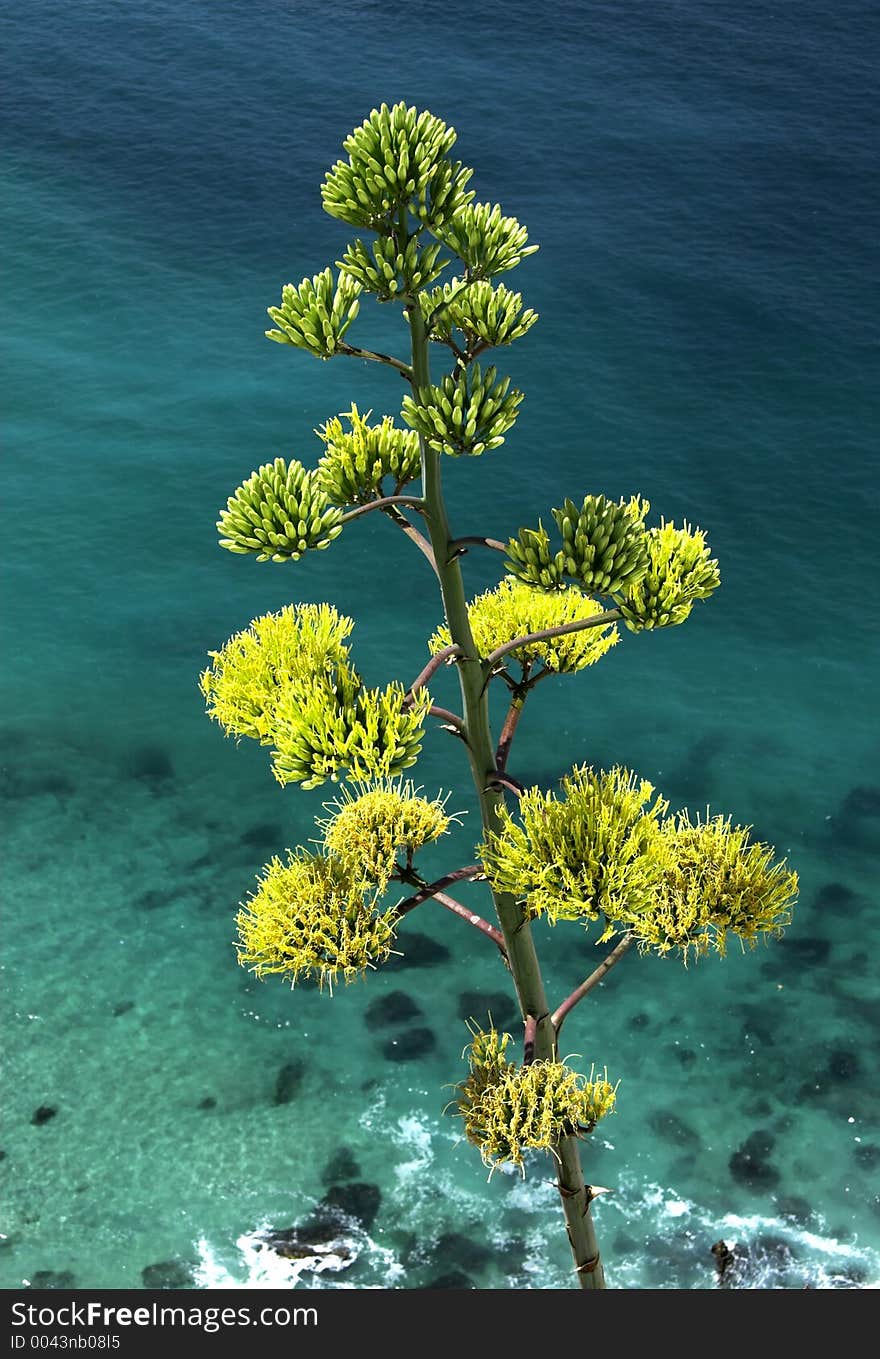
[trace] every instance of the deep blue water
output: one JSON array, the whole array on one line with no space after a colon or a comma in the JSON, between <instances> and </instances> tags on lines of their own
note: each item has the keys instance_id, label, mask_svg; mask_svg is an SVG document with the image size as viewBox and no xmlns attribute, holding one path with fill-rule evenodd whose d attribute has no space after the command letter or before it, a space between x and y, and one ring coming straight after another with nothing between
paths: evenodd
<instances>
[{"instance_id":1,"label":"deep blue water","mask_svg":"<svg viewBox=\"0 0 880 1359\"><path fill-rule=\"evenodd\" d=\"M429 570L389 525L364 521L315 559L277 568L217 550L216 511L251 468L279 454L316 459L315 425L350 405L394 412L401 396L393 373L344 359L325 365L262 338L281 286L340 258L348 230L322 213L318 184L348 131L382 100L415 102L454 124L478 193L523 220L542 250L508 278L542 319L500 362L527 395L506 445L480 460L446 460L454 529L505 537L567 495L644 493L657 513L707 529L724 587L681 628L630 637L589 674L541 687L530 701L511 768L524 780L550 780L573 762L626 763L656 782L675 805L725 811L776 845L801 874L802 900L783 942L698 967L629 958L565 1031L573 1049L621 1078L619 1110L585 1149L588 1178L616 1188L596 1212L610 1282L628 1288L713 1288L711 1244L722 1236L752 1244L756 1287L872 1286L878 1274L877 875L880 805L877 726L878 12L866 0L774 6L686 0L474 7L367 3L30 1L3 13L3 342L6 364L3 719L5 1064L2 1287L68 1271L80 1287L139 1286L145 1266L175 1259L195 1266L198 1285L288 1281L253 1250L252 1232L302 1219L326 1189L321 1170L339 1144L349 1146L382 1203L354 1265L337 1275L302 1273L299 1286L416 1287L459 1267L478 1285L568 1286L568 1260L558 1210L539 1165L525 1182L486 1174L443 1107L461 1070L460 992L504 989L504 977L458 922L426 907L417 926L457 954L442 966L377 976L332 998L257 982L235 966L233 913L267 857L309 837L326 792L278 788L262 751L226 742L204 715L195 681L208 653L257 614L293 600L327 600L356 617L355 659L371 683L417 673L439 613ZM370 1000L402 988L418 1002L437 1045L421 1062L389 1062L363 1017ZM596 960L592 944L559 930L542 937L552 991L564 994ZM459 753L440 732L429 739L416 776L430 790L465 785ZM397 309L365 307L352 338L380 348L404 343ZM750 1184L731 1174L730 1158L755 1134L764 1150ZM431 866L470 861L475 832L463 828ZM289 1103L273 1103L280 1069L302 1061L304 1074ZM495 580L499 563L468 555L472 592Z\"/></svg>"}]
</instances>

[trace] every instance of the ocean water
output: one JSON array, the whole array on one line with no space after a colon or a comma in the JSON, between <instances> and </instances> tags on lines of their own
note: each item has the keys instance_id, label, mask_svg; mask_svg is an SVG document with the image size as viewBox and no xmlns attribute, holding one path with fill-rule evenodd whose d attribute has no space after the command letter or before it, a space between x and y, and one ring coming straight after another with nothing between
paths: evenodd
<instances>
[{"instance_id":1,"label":"ocean water","mask_svg":"<svg viewBox=\"0 0 880 1359\"><path fill-rule=\"evenodd\" d=\"M674 805L725 811L775 845L801 875L801 899L784 940L720 963L628 958L567 1022L566 1045L620 1080L619 1107L583 1149L587 1178L614 1190L594 1210L611 1286L713 1289L712 1244L723 1238L751 1251L743 1287L875 1287L879 1272L878 986L877 461L877 9L865 0L808 0L796 6L681 0L425 7L382 2L3 2L4 194L5 499L2 706L4 1082L0 1286L130 1287L187 1279L196 1287L570 1287L570 1259L546 1164L490 1179L445 1106L460 1075L470 997L506 989L493 949L431 904L409 918L409 963L329 996L256 981L235 963L233 915L265 859L309 838L328 791L277 787L264 751L226 741L204 715L196 680L209 652L261 611L323 598L357 618L355 659L370 683L416 675L439 613L430 571L386 522L356 524L327 552L281 568L220 552L213 523L228 494L256 465L279 454L316 459L315 425L351 404L393 413L402 395L393 373L344 359L325 365L262 338L280 288L340 257L348 231L321 212L319 183L348 131L382 100L415 102L453 123L479 193L525 221L542 250L507 278L542 315L527 339L497 357L527 396L506 445L479 460L447 460L447 487L455 531L506 536L568 495L644 493L662 515L707 529L724 587L682 627L624 639L595 670L539 688L527 706L510 767L521 780L550 782L574 762L625 763L656 782ZM471 860L476 833L461 752L441 731L428 738L416 778L470 816L426 862L435 871ZM292 1261L269 1252L260 1234L307 1220L328 1190L361 1217L330 1254ZM551 995L564 996L602 956L572 925L539 934ZM402 989L435 1040L425 1058L404 1061L393 1032L367 1026L367 1006ZM356 339L379 347L403 344L398 311L364 306ZM473 593L497 577L498 561L471 552L464 563Z\"/></svg>"}]
</instances>

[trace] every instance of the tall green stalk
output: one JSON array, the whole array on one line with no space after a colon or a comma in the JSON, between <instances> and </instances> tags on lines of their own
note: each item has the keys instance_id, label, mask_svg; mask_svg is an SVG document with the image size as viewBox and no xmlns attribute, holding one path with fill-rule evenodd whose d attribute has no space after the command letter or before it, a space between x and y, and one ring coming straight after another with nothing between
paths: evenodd
<instances>
[{"instance_id":1,"label":"tall green stalk","mask_svg":"<svg viewBox=\"0 0 880 1359\"><path fill-rule=\"evenodd\" d=\"M485 835L500 829L504 795L495 785L495 751L489 718L487 665L480 659L472 636L458 554L454 553L442 485L440 452L429 448L424 437L420 437L424 515L435 560L447 625L460 654L456 661L463 706L465 739ZM529 920L514 894L491 890L523 1019L535 1020L534 1059L556 1059L556 1037ZM576 1138L564 1137L556 1147L557 1181L578 1280L584 1290L606 1287L590 1205L590 1193L585 1184ZM416 390L430 384L429 340L418 300L414 298L407 307L411 341L413 381Z\"/></svg>"}]
</instances>

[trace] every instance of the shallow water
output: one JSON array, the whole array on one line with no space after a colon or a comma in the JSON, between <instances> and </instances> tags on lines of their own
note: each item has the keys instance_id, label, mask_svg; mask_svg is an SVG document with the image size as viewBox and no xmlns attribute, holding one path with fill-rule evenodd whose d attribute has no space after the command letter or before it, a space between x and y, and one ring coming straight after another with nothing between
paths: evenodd
<instances>
[{"instance_id":1,"label":"shallow water","mask_svg":"<svg viewBox=\"0 0 880 1359\"><path fill-rule=\"evenodd\" d=\"M877 16L866 3L719 9L704 2L563 5L550 26L519 0L505 7L506 31L454 0L438 15L370 3L257 7L150 0L135 7L36 1L7 16L4 235L10 255L2 330L8 360L2 791L6 827L2 1287L18 1289L50 1270L85 1287L140 1286L145 1267L177 1260L197 1286L420 1287L445 1276L479 1286L568 1287L569 1260L546 1165L490 1180L444 1107L463 1068L462 992L505 989L492 949L430 905L407 922L456 953L453 961L383 973L333 996L256 982L235 964L233 913L265 859L309 838L328 791L280 790L263 751L227 742L205 718L196 683L207 653L259 613L293 600L328 600L358 619L354 657L370 683L417 674L439 612L429 571L387 525L364 521L316 559L280 569L217 551L216 510L251 468L275 455L317 457L313 427L347 405L394 411L400 396L394 375L341 360L327 366L262 340L265 312L281 288L340 255L346 229L321 213L318 184L345 134L382 98L414 100L454 123L480 193L523 219L543 249L508 278L543 320L501 363L527 394L517 428L496 453L447 465L455 531L507 535L567 495L645 493L659 514L707 528L724 586L684 627L624 640L594 671L537 689L518 734L512 772L547 784L573 762L626 763L657 783L674 805L728 812L777 846L801 875L802 901L782 943L696 966L629 957L567 1025L570 1050L620 1076L619 1108L586 1149L587 1176L614 1189L595 1208L610 1282L626 1288L714 1288L711 1245L722 1237L752 1246L751 1287L872 1286L878 1277L877 851L880 834L876 715L877 305L870 286L878 200L875 131ZM373 1222L350 1235L339 1271L271 1258L257 1235L305 1218L328 1190L322 1171L341 1145L382 1197ZM388 1034L365 1027L367 1005L398 989L415 1000L436 1043L418 1062L388 1060ZM572 925L540 934L552 995L571 989L599 956ZM415 771L427 790L463 786L459 751L437 732ZM450 804L472 813L426 864L438 871L473 856L473 806L455 791ZM398 315L364 307L361 341L400 345ZM494 580L498 565L471 552L465 564L473 593ZM749 1138L760 1150L746 1184L729 1166Z\"/></svg>"}]
</instances>

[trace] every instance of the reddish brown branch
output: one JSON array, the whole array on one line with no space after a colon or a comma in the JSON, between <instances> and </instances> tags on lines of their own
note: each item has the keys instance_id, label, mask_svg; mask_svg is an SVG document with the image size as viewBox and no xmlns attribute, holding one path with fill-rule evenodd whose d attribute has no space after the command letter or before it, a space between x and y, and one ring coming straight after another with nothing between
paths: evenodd
<instances>
[{"instance_id":1,"label":"reddish brown branch","mask_svg":"<svg viewBox=\"0 0 880 1359\"><path fill-rule=\"evenodd\" d=\"M425 900L433 899L477 929L496 944L506 961L507 953L502 932L484 919L444 892L442 888L450 883L464 879L471 879L484 875L482 865L476 864L452 872L429 884L424 883L417 873L404 869L400 872L400 879L419 886L417 892L394 909L396 914L403 915Z\"/></svg>"},{"instance_id":2,"label":"reddish brown branch","mask_svg":"<svg viewBox=\"0 0 880 1359\"><path fill-rule=\"evenodd\" d=\"M513 693L510 704L500 736L496 754L496 768L499 773L504 773L514 735L522 713L525 701L525 692L517 687Z\"/></svg>"},{"instance_id":3,"label":"reddish brown branch","mask_svg":"<svg viewBox=\"0 0 880 1359\"><path fill-rule=\"evenodd\" d=\"M404 534L415 544L427 559L439 581L439 574L433 550L428 539L414 527L400 511L393 506L382 511L388 518L399 527Z\"/></svg>"},{"instance_id":4,"label":"reddish brown branch","mask_svg":"<svg viewBox=\"0 0 880 1359\"><path fill-rule=\"evenodd\" d=\"M451 555L459 555L470 545L480 545L503 553L507 553L507 546L499 540L477 535L460 537L451 541L449 545Z\"/></svg>"},{"instance_id":5,"label":"reddish brown branch","mask_svg":"<svg viewBox=\"0 0 880 1359\"><path fill-rule=\"evenodd\" d=\"M457 881L472 879L483 875L483 867L479 864L474 864L453 871L443 876L432 883L423 883L418 874L404 870L401 873L401 880L420 884L418 891L395 907L395 913L402 916L449 885Z\"/></svg>"},{"instance_id":6,"label":"reddish brown branch","mask_svg":"<svg viewBox=\"0 0 880 1359\"><path fill-rule=\"evenodd\" d=\"M424 502L421 497L405 495L394 495L390 496L380 497L357 506L343 515L340 522L346 523L376 509L387 509L388 507L404 505L420 510L424 509Z\"/></svg>"},{"instance_id":7,"label":"reddish brown branch","mask_svg":"<svg viewBox=\"0 0 880 1359\"><path fill-rule=\"evenodd\" d=\"M405 378L411 382L413 378L413 373L410 365L392 356L377 351L373 351L350 345L345 342L340 342L337 346L337 353L383 363L393 367L399 371Z\"/></svg>"},{"instance_id":8,"label":"reddish brown branch","mask_svg":"<svg viewBox=\"0 0 880 1359\"><path fill-rule=\"evenodd\" d=\"M537 1021L534 1015L528 1014L525 1020L523 1057L523 1065L529 1065L534 1059L535 1046L537 1029Z\"/></svg>"},{"instance_id":9,"label":"reddish brown branch","mask_svg":"<svg viewBox=\"0 0 880 1359\"><path fill-rule=\"evenodd\" d=\"M591 617L519 637L497 648L485 658L484 663L487 667L492 667L507 654L523 646L594 627L612 624L622 618L620 611L615 609Z\"/></svg>"},{"instance_id":10,"label":"reddish brown branch","mask_svg":"<svg viewBox=\"0 0 880 1359\"><path fill-rule=\"evenodd\" d=\"M461 648L456 643L446 647L432 657L411 685L408 696L412 696L420 689L426 686L428 682L440 667L454 657L462 653Z\"/></svg>"},{"instance_id":11,"label":"reddish brown branch","mask_svg":"<svg viewBox=\"0 0 880 1359\"><path fill-rule=\"evenodd\" d=\"M429 710L429 715L439 719L454 730L456 734L466 741L466 730L464 722L461 717L447 709L432 704Z\"/></svg>"},{"instance_id":12,"label":"reddish brown branch","mask_svg":"<svg viewBox=\"0 0 880 1359\"><path fill-rule=\"evenodd\" d=\"M633 935L626 935L609 953L602 962L583 983L572 992L551 1015L551 1021L558 1036L564 1021L569 1012L596 986L630 949L634 942Z\"/></svg>"},{"instance_id":13,"label":"reddish brown branch","mask_svg":"<svg viewBox=\"0 0 880 1359\"><path fill-rule=\"evenodd\" d=\"M507 959L507 952L502 932L484 919L459 902L442 892L437 892L432 895L437 902L454 913L479 930L488 937L496 944L505 960Z\"/></svg>"}]
</instances>

